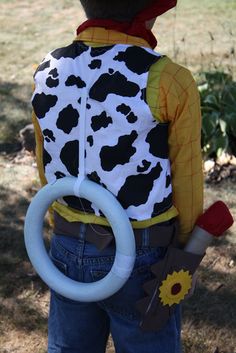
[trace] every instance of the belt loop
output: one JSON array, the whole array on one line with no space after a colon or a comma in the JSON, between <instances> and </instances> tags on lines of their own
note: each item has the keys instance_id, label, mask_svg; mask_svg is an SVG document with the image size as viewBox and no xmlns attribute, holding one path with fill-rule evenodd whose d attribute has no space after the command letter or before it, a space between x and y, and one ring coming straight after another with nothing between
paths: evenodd
<instances>
[{"instance_id":1,"label":"belt loop","mask_svg":"<svg viewBox=\"0 0 236 353\"><path fill-rule=\"evenodd\" d=\"M150 243L150 228L144 228L142 231L142 247L149 247Z\"/></svg>"},{"instance_id":2,"label":"belt loop","mask_svg":"<svg viewBox=\"0 0 236 353\"><path fill-rule=\"evenodd\" d=\"M87 224L81 223L79 229L79 239L83 241L85 240L85 237L87 228Z\"/></svg>"}]
</instances>

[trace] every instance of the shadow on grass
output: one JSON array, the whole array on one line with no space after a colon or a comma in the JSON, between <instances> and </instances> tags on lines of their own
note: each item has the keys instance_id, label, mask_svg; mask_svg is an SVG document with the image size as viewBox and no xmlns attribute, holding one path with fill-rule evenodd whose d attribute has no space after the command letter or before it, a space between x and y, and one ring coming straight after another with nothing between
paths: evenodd
<instances>
[{"instance_id":1,"label":"shadow on grass","mask_svg":"<svg viewBox=\"0 0 236 353\"><path fill-rule=\"evenodd\" d=\"M34 194L30 189L26 198L19 194L15 193L7 188L0 186L0 244L0 323L4 321L6 325L25 332L39 331L45 334L47 325L47 321L46 317L37 306L36 301L40 302L40 298L48 291L48 288L35 273L28 259L24 243L23 230L25 216L30 200ZM45 245L48 247L48 240Z\"/></svg>"},{"instance_id":2,"label":"shadow on grass","mask_svg":"<svg viewBox=\"0 0 236 353\"><path fill-rule=\"evenodd\" d=\"M0 81L0 98L1 102L0 123L0 152L4 152L8 153L17 151L22 147L18 140L19 136L18 134L20 129L21 129L27 124L31 122L31 106L30 102L32 91L32 87L29 85L20 85L16 83L8 82L4 82Z\"/></svg>"},{"instance_id":3,"label":"shadow on grass","mask_svg":"<svg viewBox=\"0 0 236 353\"><path fill-rule=\"evenodd\" d=\"M11 320L11 325L13 324L16 329L26 332L39 331L46 333L47 321L46 317L38 310L34 308L32 302L26 299L17 299L19 298L13 300L9 299L1 300L0 305L0 315L8 321Z\"/></svg>"},{"instance_id":4,"label":"shadow on grass","mask_svg":"<svg viewBox=\"0 0 236 353\"><path fill-rule=\"evenodd\" d=\"M226 274L215 271L209 271L201 268L201 272L208 273L211 277L208 281L208 285L201 281L202 274L199 275L200 283L195 291L195 295L183 304L183 339L184 353L206 352L207 353L233 353L235 349L236 321L235 312L236 314L236 279L235 275L228 274L227 284L224 285L226 276ZM212 276L217 284L215 289L210 290L208 286L211 281L213 281Z\"/></svg>"},{"instance_id":5,"label":"shadow on grass","mask_svg":"<svg viewBox=\"0 0 236 353\"><path fill-rule=\"evenodd\" d=\"M18 261L24 261L28 259L27 256L24 243L23 234L24 221L27 210L31 199L34 195L35 192L28 190L28 198L24 197L14 191L4 187L0 185L0 196L1 200L0 209L0 231L1 237L0 248L0 252L4 255L8 254L11 255L12 261L14 263ZM45 221L45 226L48 230L48 225Z\"/></svg>"},{"instance_id":6,"label":"shadow on grass","mask_svg":"<svg viewBox=\"0 0 236 353\"><path fill-rule=\"evenodd\" d=\"M199 275L201 280L201 276L209 275L209 282L213 281L218 284L215 289L211 290L202 282L199 283L195 291L194 296L185 302L183 306L184 317L186 321L191 321L194 326L200 328L203 322L207 326L211 326L217 328L229 327L232 329L236 330L236 276L232 274L227 274L227 283L225 283L226 274L215 271L210 271L207 269L201 269L202 274Z\"/></svg>"}]
</instances>

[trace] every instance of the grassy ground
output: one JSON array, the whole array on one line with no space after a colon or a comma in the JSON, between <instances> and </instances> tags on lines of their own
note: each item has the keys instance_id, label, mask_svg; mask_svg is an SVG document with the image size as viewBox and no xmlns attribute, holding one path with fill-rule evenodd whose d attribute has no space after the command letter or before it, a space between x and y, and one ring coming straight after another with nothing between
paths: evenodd
<instances>
[{"instance_id":1,"label":"grassy ground","mask_svg":"<svg viewBox=\"0 0 236 353\"><path fill-rule=\"evenodd\" d=\"M0 38L0 103L0 191L0 339L0 353L45 353L46 341L46 325L48 306L48 290L35 274L28 261L23 242L23 222L28 203L39 186L33 157L22 154L15 155L3 153L15 150L18 137L18 130L30 121L30 97L32 89L32 76L35 64L39 62L47 52L56 47L64 45L72 40L76 26L84 18L81 10L77 5L79 0L40 0L33 2L26 0L0 0L0 21L1 25ZM183 336L185 353L236 353L236 275L235 226L224 239L212 245L199 270L199 281L196 294L184 307ZM209 70L215 66L235 73L235 54L236 0L199 0L193 2L189 0L179 0L178 11L172 11L159 19L154 28L159 40L158 50L168 54L179 62L190 67L195 74L200 70ZM206 206L215 200L220 198L227 202L236 217L236 186L227 180L216 187L206 185L205 201ZM108 349L109 353L114 352L111 340Z\"/></svg>"}]
</instances>

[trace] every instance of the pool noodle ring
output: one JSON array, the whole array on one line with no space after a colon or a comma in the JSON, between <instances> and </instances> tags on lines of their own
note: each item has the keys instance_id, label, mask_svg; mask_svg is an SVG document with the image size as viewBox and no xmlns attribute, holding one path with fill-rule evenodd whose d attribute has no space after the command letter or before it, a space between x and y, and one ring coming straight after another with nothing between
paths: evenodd
<instances>
[{"instance_id":1,"label":"pool noodle ring","mask_svg":"<svg viewBox=\"0 0 236 353\"><path fill-rule=\"evenodd\" d=\"M43 281L53 290L65 297L73 300L85 302L92 302L102 300L114 294L125 284L131 273L134 265L135 257L135 241L132 227L128 217L125 211L112 193L101 186L91 181L86 178L82 180L76 189L77 178L73 177L65 177L43 187L33 198L26 215L24 230L25 245L30 260L36 271ZM88 200L95 204L102 211L109 222L114 234L116 245L116 251L114 263L109 273L102 279L92 283L84 283L75 281L67 277L58 270L50 258L45 247L43 239L43 223L45 215L50 205L58 198L69 195L74 195Z\"/></svg>"}]
</instances>

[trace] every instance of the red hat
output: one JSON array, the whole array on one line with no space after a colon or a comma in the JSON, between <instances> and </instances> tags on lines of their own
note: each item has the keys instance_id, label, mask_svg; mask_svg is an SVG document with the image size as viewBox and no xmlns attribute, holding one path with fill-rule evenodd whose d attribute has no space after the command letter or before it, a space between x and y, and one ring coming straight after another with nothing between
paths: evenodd
<instances>
[{"instance_id":1,"label":"red hat","mask_svg":"<svg viewBox=\"0 0 236 353\"><path fill-rule=\"evenodd\" d=\"M127 34L143 38L154 48L157 44L156 38L150 30L146 28L146 22L159 16L176 6L178 0L155 0L145 8L137 14L131 22L122 22L106 19L92 19L88 20L78 27L77 34L89 27L103 27L103 28L116 30Z\"/></svg>"},{"instance_id":2,"label":"red hat","mask_svg":"<svg viewBox=\"0 0 236 353\"><path fill-rule=\"evenodd\" d=\"M177 0L155 0L145 8L145 9L138 13L134 19L133 22L140 21L140 22L144 22L157 17L161 15L171 9L176 6L177 2Z\"/></svg>"}]
</instances>

